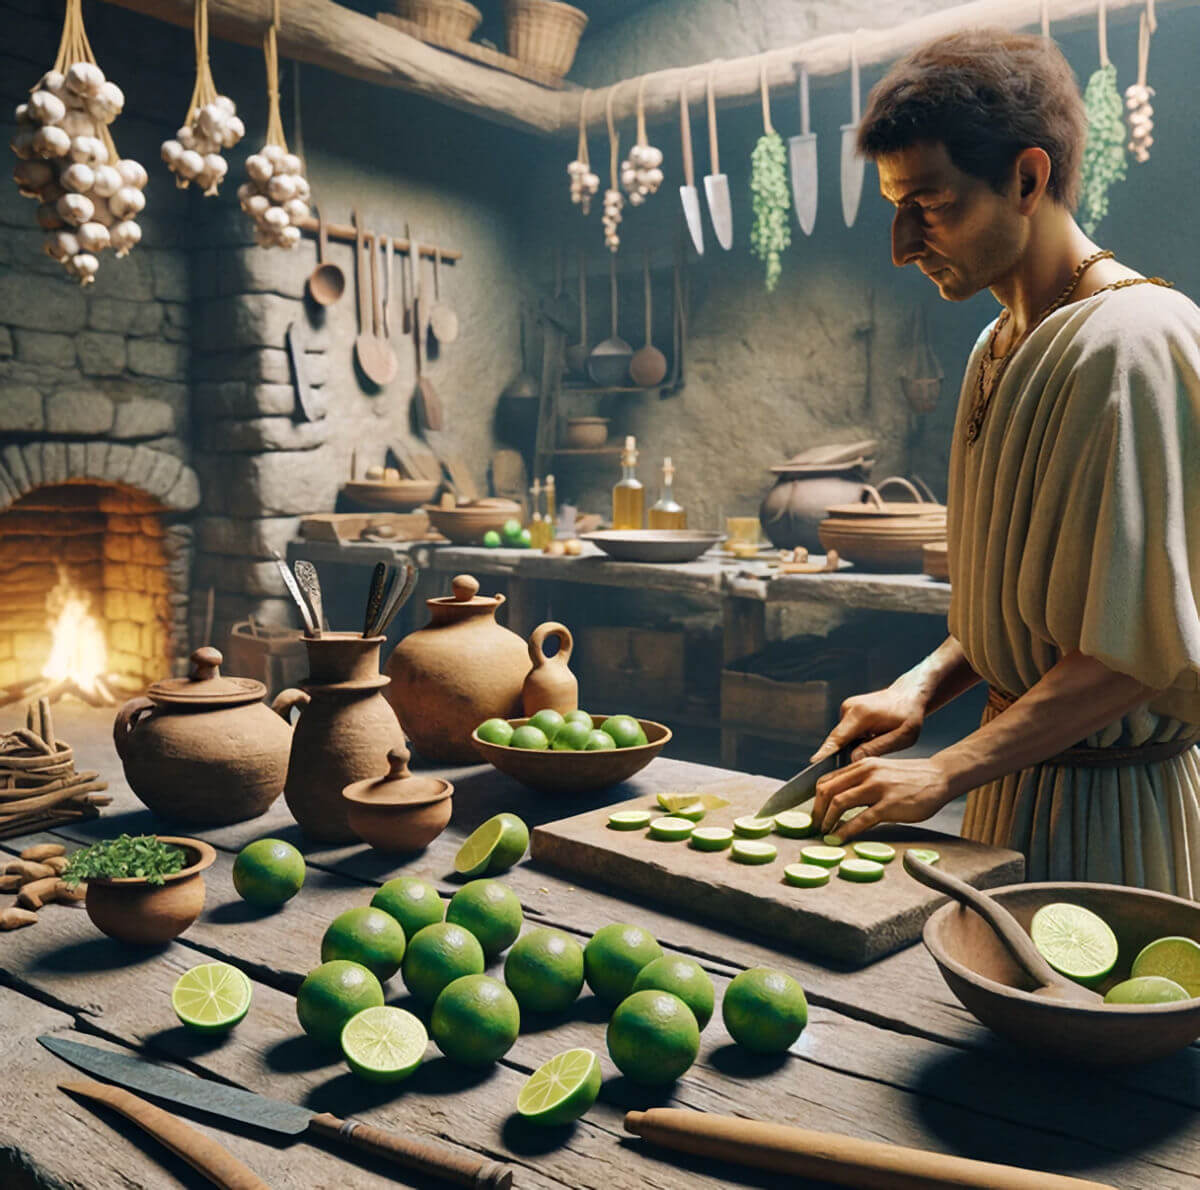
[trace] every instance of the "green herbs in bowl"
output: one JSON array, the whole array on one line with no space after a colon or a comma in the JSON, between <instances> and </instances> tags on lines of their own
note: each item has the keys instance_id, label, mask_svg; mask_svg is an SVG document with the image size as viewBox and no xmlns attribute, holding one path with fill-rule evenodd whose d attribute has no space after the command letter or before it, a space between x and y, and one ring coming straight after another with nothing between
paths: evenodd
<instances>
[{"instance_id":1,"label":"green herbs in bowl","mask_svg":"<svg viewBox=\"0 0 1200 1190\"><path fill-rule=\"evenodd\" d=\"M102 879L140 878L153 885L163 885L165 877L182 871L186 854L178 847L171 845L152 835L135 836L123 834L115 839L95 843L72 854L62 876L63 881L71 888L84 881Z\"/></svg>"}]
</instances>

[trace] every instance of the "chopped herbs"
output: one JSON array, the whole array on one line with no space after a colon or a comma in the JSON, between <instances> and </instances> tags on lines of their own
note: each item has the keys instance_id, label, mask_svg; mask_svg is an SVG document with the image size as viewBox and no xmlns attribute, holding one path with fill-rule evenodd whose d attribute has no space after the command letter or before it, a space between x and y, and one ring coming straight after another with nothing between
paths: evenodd
<instances>
[{"instance_id":1,"label":"chopped herbs","mask_svg":"<svg viewBox=\"0 0 1200 1190\"><path fill-rule=\"evenodd\" d=\"M76 887L80 882L92 879L141 877L151 884L163 884L165 876L180 872L184 865L185 854L180 848L164 843L153 835L135 837L124 834L113 840L98 842L72 854L61 879L69 887Z\"/></svg>"}]
</instances>

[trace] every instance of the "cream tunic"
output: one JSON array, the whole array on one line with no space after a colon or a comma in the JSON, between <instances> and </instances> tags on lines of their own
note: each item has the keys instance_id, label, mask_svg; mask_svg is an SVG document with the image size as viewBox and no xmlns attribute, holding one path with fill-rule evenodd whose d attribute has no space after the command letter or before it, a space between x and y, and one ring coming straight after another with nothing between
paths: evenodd
<instances>
[{"instance_id":1,"label":"cream tunic","mask_svg":"<svg viewBox=\"0 0 1200 1190\"><path fill-rule=\"evenodd\" d=\"M990 685L1015 696L1025 692L1066 653L1077 649L1159 691L1150 701L1084 742L1093 747L1128 746L1197 734L1200 716L1200 309L1178 291L1144 283L1078 300L1049 315L1016 352L995 391L978 442L968 447L965 432L991 327L985 329L971 355L961 393L950 462L948 532L952 594L948 626L974 670ZM1195 898L1200 894L1200 752L1194 748L1165 763L1106 769L1041 765L991 782L968 795L963 835L1024 852L1029 880L1091 880L1145 887Z\"/></svg>"}]
</instances>

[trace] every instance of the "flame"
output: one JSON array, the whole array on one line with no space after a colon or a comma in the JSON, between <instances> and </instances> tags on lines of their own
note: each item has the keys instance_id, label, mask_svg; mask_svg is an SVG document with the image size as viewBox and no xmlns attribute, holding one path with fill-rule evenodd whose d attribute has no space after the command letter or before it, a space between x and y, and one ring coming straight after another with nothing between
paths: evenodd
<instances>
[{"instance_id":1,"label":"flame","mask_svg":"<svg viewBox=\"0 0 1200 1190\"><path fill-rule=\"evenodd\" d=\"M51 651L42 671L43 676L55 682L71 680L87 693L100 692L97 681L108 671L107 648L103 626L90 610L90 595L73 586L65 568L59 564L57 585L47 594L46 603L52 637Z\"/></svg>"}]
</instances>

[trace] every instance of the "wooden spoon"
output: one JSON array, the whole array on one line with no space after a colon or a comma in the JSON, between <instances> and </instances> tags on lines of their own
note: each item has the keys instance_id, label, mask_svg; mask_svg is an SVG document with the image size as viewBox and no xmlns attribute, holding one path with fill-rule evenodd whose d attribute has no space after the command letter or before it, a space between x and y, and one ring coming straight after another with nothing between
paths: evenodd
<instances>
[{"instance_id":1,"label":"wooden spoon","mask_svg":"<svg viewBox=\"0 0 1200 1190\"><path fill-rule=\"evenodd\" d=\"M643 255L643 267L645 318L645 344L635 352L630 362L630 374L635 385L645 388L650 388L661 383L666 375L667 363L665 355L652 344L652 309L651 282L649 266L649 254L647 249Z\"/></svg>"},{"instance_id":2,"label":"wooden spoon","mask_svg":"<svg viewBox=\"0 0 1200 1190\"><path fill-rule=\"evenodd\" d=\"M432 381L422 374L422 351L427 325L424 312L427 304L422 282L420 248L415 240L410 240L410 257L413 269L413 336L415 351L416 377L415 409L418 426L423 433L438 432L444 428L444 417L440 398Z\"/></svg>"},{"instance_id":3,"label":"wooden spoon","mask_svg":"<svg viewBox=\"0 0 1200 1190\"><path fill-rule=\"evenodd\" d=\"M441 254L440 248L434 248L433 268L434 300L430 315L430 326L432 334L439 345L454 342L459 335L459 322L457 314L451 306L440 298L440 275L439 262Z\"/></svg>"},{"instance_id":4,"label":"wooden spoon","mask_svg":"<svg viewBox=\"0 0 1200 1190\"><path fill-rule=\"evenodd\" d=\"M1030 936L1013 915L996 900L951 874L920 859L911 850L906 850L903 861L905 870L923 885L945 894L974 911L989 924L1018 965L1039 985L1032 994L1046 998L1092 1005L1103 1003L1103 996L1078 984L1056 971L1039 952Z\"/></svg>"},{"instance_id":5,"label":"wooden spoon","mask_svg":"<svg viewBox=\"0 0 1200 1190\"><path fill-rule=\"evenodd\" d=\"M367 288L370 283L370 262L366 257L366 234L356 207L353 214L356 231L356 266L360 330L355 342L355 352L359 367L368 380L377 386L383 386L394 374L394 357L390 364L386 356L386 344L374 332Z\"/></svg>"},{"instance_id":6,"label":"wooden spoon","mask_svg":"<svg viewBox=\"0 0 1200 1190\"><path fill-rule=\"evenodd\" d=\"M318 263L308 277L308 291L313 300L320 306L327 307L338 301L343 295L345 287L345 275L339 266L326 260L328 252L327 232L322 213L318 209L317 216L318 227L317 254Z\"/></svg>"},{"instance_id":7,"label":"wooden spoon","mask_svg":"<svg viewBox=\"0 0 1200 1190\"><path fill-rule=\"evenodd\" d=\"M376 383L383 385L389 383L395 378L399 365L397 358L384 333L384 320L378 271L379 255L379 244L378 237L372 237L370 243L371 264L370 269L371 291L373 315L373 336L375 340L374 350L376 357L372 364L378 368Z\"/></svg>"}]
</instances>

